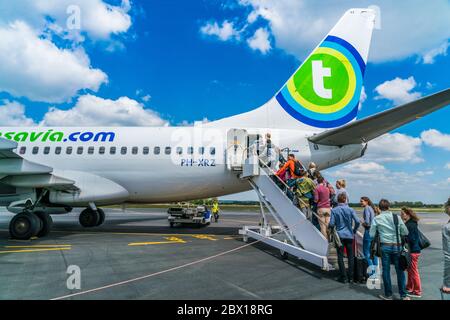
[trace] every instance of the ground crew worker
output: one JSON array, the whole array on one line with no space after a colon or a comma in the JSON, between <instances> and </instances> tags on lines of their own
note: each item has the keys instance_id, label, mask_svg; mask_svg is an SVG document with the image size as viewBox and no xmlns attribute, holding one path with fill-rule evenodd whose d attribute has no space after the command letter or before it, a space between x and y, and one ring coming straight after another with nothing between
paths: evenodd
<instances>
[{"instance_id":1,"label":"ground crew worker","mask_svg":"<svg viewBox=\"0 0 450 320\"><path fill-rule=\"evenodd\" d=\"M212 211L214 218L215 222L217 223L219 219L219 213L220 209L219 208L219 204L217 199L215 199L213 203L212 210Z\"/></svg>"}]
</instances>

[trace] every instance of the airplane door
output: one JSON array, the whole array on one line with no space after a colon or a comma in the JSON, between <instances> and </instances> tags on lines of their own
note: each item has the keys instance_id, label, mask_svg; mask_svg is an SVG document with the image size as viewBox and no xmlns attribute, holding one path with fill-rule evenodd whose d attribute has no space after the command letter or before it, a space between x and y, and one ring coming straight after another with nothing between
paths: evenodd
<instances>
[{"instance_id":1,"label":"airplane door","mask_svg":"<svg viewBox=\"0 0 450 320\"><path fill-rule=\"evenodd\" d=\"M230 129L227 134L227 166L229 170L238 169L242 168L246 156L245 152L247 144L247 131L243 129Z\"/></svg>"}]
</instances>

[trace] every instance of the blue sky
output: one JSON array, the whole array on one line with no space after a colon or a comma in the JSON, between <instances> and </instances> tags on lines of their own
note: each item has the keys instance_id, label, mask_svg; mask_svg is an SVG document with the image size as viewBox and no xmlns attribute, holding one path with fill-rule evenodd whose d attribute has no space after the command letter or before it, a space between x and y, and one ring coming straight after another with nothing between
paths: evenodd
<instances>
[{"instance_id":1,"label":"blue sky","mask_svg":"<svg viewBox=\"0 0 450 320\"><path fill-rule=\"evenodd\" d=\"M0 1L0 57L4 62L0 68L0 125L167 125L179 125L205 119L213 120L254 109L270 99L347 9L356 6L378 5L381 11L381 29L375 31L364 83L366 95L358 119L450 87L450 59L447 54L450 35L450 3L444 0L420 1L334 1L278 0L142 1L62 0L55 5L39 6L41 0L33 1ZM347 177L353 200L357 200L362 190L376 199L383 196L398 200L417 200L440 203L450 195L450 130L448 125L449 107L399 129L375 142L367 158L328 171L329 179ZM74 3L80 10L80 28L68 29L67 19L72 16L65 11Z\"/></svg>"}]
</instances>

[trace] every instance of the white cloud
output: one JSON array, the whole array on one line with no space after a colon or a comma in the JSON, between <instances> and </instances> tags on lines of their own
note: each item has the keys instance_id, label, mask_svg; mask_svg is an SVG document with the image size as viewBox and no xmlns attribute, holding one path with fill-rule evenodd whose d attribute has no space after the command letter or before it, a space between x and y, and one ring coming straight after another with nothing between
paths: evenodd
<instances>
[{"instance_id":1,"label":"white cloud","mask_svg":"<svg viewBox=\"0 0 450 320\"><path fill-rule=\"evenodd\" d=\"M436 57L442 55L442 56L446 56L447 55L447 51L450 45L450 41L447 41L443 43L443 44L436 48L430 50L425 53L422 58L424 64L433 64L435 61Z\"/></svg>"},{"instance_id":2,"label":"white cloud","mask_svg":"<svg viewBox=\"0 0 450 320\"><path fill-rule=\"evenodd\" d=\"M0 105L0 126L32 126L37 124L33 120L25 115L25 107L21 104L15 101L4 100L2 105Z\"/></svg>"},{"instance_id":3,"label":"white cloud","mask_svg":"<svg viewBox=\"0 0 450 320\"><path fill-rule=\"evenodd\" d=\"M384 82L376 87L375 91L380 95L374 98L377 99L387 99L392 101L396 104L403 104L417 99L421 97L421 92L411 92L417 85L415 80L412 76L406 79L396 78L392 80Z\"/></svg>"},{"instance_id":4,"label":"white cloud","mask_svg":"<svg viewBox=\"0 0 450 320\"><path fill-rule=\"evenodd\" d=\"M165 120L160 117L156 112L148 109L144 109L143 105L135 100L126 97L122 97L116 100L105 99L91 95L82 95L78 100L74 107L68 110L63 110L55 108L51 108L45 115L40 125L47 126L142 126L164 126L168 124Z\"/></svg>"},{"instance_id":5,"label":"white cloud","mask_svg":"<svg viewBox=\"0 0 450 320\"><path fill-rule=\"evenodd\" d=\"M347 183L347 188L351 202L357 202L361 196L368 196L374 201L378 201L382 198L386 198L393 201L421 201L425 203L441 203L448 198L447 190L441 186L441 182L436 183L433 176L434 172L430 170L411 172L402 171L389 169L385 166L373 161L367 161L360 159L323 172L330 182L337 179L345 179Z\"/></svg>"},{"instance_id":6,"label":"white cloud","mask_svg":"<svg viewBox=\"0 0 450 320\"><path fill-rule=\"evenodd\" d=\"M445 169L449 169L450 171L450 162L445 165Z\"/></svg>"},{"instance_id":7,"label":"white cloud","mask_svg":"<svg viewBox=\"0 0 450 320\"><path fill-rule=\"evenodd\" d=\"M254 50L258 50L263 54L264 54L268 53L271 49L272 48L270 42L269 36L269 32L265 29L263 28L259 28L252 37L247 40L248 46Z\"/></svg>"},{"instance_id":8,"label":"white cloud","mask_svg":"<svg viewBox=\"0 0 450 320\"><path fill-rule=\"evenodd\" d=\"M450 135L448 134L441 133L440 131L433 129L431 129L426 131L422 132L421 137L424 143L430 146L444 149L448 151L450 151Z\"/></svg>"},{"instance_id":9,"label":"white cloud","mask_svg":"<svg viewBox=\"0 0 450 320\"><path fill-rule=\"evenodd\" d=\"M421 139L398 133L388 133L369 142L367 152L363 159L374 161L383 162L407 162L418 163L424 161L421 155L421 147L422 143Z\"/></svg>"},{"instance_id":10,"label":"white cloud","mask_svg":"<svg viewBox=\"0 0 450 320\"><path fill-rule=\"evenodd\" d=\"M59 0L55 1L41 0L17 0L13 1L0 1L0 21L4 23L10 23L18 19L24 20L37 30L42 31L49 28L66 37L76 38L80 39L79 33L83 32L94 39L108 39L113 35L117 35L128 31L131 25L131 18L128 13L131 8L130 0L123 0L121 5L111 5L101 0ZM80 22L81 30L68 30L67 23L71 16L72 12L68 10L69 6L77 6L80 10Z\"/></svg>"},{"instance_id":11,"label":"white cloud","mask_svg":"<svg viewBox=\"0 0 450 320\"><path fill-rule=\"evenodd\" d=\"M24 22L17 21L7 26L0 27L0 91L6 91L14 96L24 96L32 100L47 102L63 102L68 100L80 90L85 89L97 91L102 83L107 82L107 75L99 69L92 68L88 57L82 49L60 49L48 39L43 39Z\"/></svg>"},{"instance_id":12,"label":"white cloud","mask_svg":"<svg viewBox=\"0 0 450 320\"><path fill-rule=\"evenodd\" d=\"M362 108L363 103L367 100L367 96L364 85L362 88L362 89L359 102L358 108L359 112Z\"/></svg>"},{"instance_id":13,"label":"white cloud","mask_svg":"<svg viewBox=\"0 0 450 320\"><path fill-rule=\"evenodd\" d=\"M208 22L200 28L200 32L205 35L212 36L216 37L222 41L226 41L239 38L239 32L235 28L233 23L226 20L220 25L215 21L213 23L212 21Z\"/></svg>"},{"instance_id":14,"label":"white cloud","mask_svg":"<svg viewBox=\"0 0 450 320\"><path fill-rule=\"evenodd\" d=\"M317 1L295 0L239 0L240 4L249 8L251 12L246 19L246 23L254 23L258 17L266 20L277 46L303 60L307 55L331 29L346 10L352 7L367 7L371 5L379 5L381 12L381 29L374 32L369 61L380 62L402 59L415 55L420 55L440 45L450 37L450 3L446 0L440 0L430 1L425 4L420 0L398 1L380 0Z\"/></svg>"},{"instance_id":15,"label":"white cloud","mask_svg":"<svg viewBox=\"0 0 450 320\"><path fill-rule=\"evenodd\" d=\"M151 100L151 95L148 94L146 95L141 98L143 100L141 101L148 102Z\"/></svg>"}]
</instances>

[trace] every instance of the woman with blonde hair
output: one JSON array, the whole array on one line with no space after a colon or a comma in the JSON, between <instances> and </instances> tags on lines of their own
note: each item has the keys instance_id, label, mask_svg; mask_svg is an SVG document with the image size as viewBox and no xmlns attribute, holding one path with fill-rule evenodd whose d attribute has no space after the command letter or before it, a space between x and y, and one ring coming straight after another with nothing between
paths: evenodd
<instances>
[{"instance_id":1,"label":"woman with blonde hair","mask_svg":"<svg viewBox=\"0 0 450 320\"><path fill-rule=\"evenodd\" d=\"M336 181L336 189L337 187L336 196L336 200L340 194L344 193L346 196L346 204L348 204L349 200L349 196L347 191L346 190L346 182L344 179L340 179Z\"/></svg>"}]
</instances>

